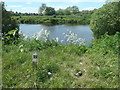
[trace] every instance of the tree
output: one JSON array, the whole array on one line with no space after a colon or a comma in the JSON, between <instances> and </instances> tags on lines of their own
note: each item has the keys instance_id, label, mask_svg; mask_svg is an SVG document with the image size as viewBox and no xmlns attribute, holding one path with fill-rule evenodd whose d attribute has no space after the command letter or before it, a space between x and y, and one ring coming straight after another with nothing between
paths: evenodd
<instances>
[{"instance_id":1,"label":"tree","mask_svg":"<svg viewBox=\"0 0 120 90\"><path fill-rule=\"evenodd\" d=\"M41 7L40 7L38 12L40 13L38 14L43 14L47 6L45 5L47 4L42 4Z\"/></svg>"},{"instance_id":2,"label":"tree","mask_svg":"<svg viewBox=\"0 0 120 90\"><path fill-rule=\"evenodd\" d=\"M64 15L64 10L62 9L60 9L56 11L56 14L59 15Z\"/></svg>"},{"instance_id":3,"label":"tree","mask_svg":"<svg viewBox=\"0 0 120 90\"><path fill-rule=\"evenodd\" d=\"M39 14L46 15L54 15L55 13L55 9L51 7L46 6L46 4L42 4L42 5L39 9Z\"/></svg>"},{"instance_id":4,"label":"tree","mask_svg":"<svg viewBox=\"0 0 120 90\"><path fill-rule=\"evenodd\" d=\"M91 30L93 31L95 38L99 38L106 33L109 33L107 34L112 35L116 33L116 32L120 32L120 11L119 13L120 6L120 2L111 2L113 3L106 4L102 7L95 11L95 12L92 16L90 24L91 26Z\"/></svg>"},{"instance_id":5,"label":"tree","mask_svg":"<svg viewBox=\"0 0 120 90\"><path fill-rule=\"evenodd\" d=\"M66 10L68 10L72 13L75 14L79 12L79 8L77 6L73 6L71 7L67 7Z\"/></svg>"},{"instance_id":6,"label":"tree","mask_svg":"<svg viewBox=\"0 0 120 90\"><path fill-rule=\"evenodd\" d=\"M70 15L71 14L69 10L65 9L60 9L56 11L56 14L59 15Z\"/></svg>"},{"instance_id":7,"label":"tree","mask_svg":"<svg viewBox=\"0 0 120 90\"><path fill-rule=\"evenodd\" d=\"M108 4L109 3L115 2L118 2L120 0L106 0L104 1Z\"/></svg>"},{"instance_id":8,"label":"tree","mask_svg":"<svg viewBox=\"0 0 120 90\"><path fill-rule=\"evenodd\" d=\"M55 9L51 7L46 7L45 14L46 15L55 15Z\"/></svg>"},{"instance_id":9,"label":"tree","mask_svg":"<svg viewBox=\"0 0 120 90\"><path fill-rule=\"evenodd\" d=\"M71 14L69 10L66 9L63 11L64 15L70 15Z\"/></svg>"},{"instance_id":10,"label":"tree","mask_svg":"<svg viewBox=\"0 0 120 90\"><path fill-rule=\"evenodd\" d=\"M9 35L8 32L16 29L17 28L18 28L18 24L16 22L12 17L11 19L11 13L10 15L11 12L6 11L4 2L1 2L0 4L2 7L2 35L3 33L2 37L5 39L6 36L10 36L8 37L16 39L19 37L18 31L19 32L17 29L16 34L15 32L14 37L13 35ZM5 43L8 43L7 39Z\"/></svg>"},{"instance_id":11,"label":"tree","mask_svg":"<svg viewBox=\"0 0 120 90\"><path fill-rule=\"evenodd\" d=\"M79 8L76 6L72 6L72 13L75 14L79 12Z\"/></svg>"}]
</instances>

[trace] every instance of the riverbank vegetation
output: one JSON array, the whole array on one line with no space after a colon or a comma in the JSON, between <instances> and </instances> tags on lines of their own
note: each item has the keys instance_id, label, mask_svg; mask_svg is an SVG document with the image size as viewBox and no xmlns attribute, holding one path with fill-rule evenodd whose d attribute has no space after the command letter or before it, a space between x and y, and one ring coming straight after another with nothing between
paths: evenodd
<instances>
[{"instance_id":1,"label":"riverbank vegetation","mask_svg":"<svg viewBox=\"0 0 120 90\"><path fill-rule=\"evenodd\" d=\"M48 42L50 41L45 42L41 42L38 40L24 41L19 44L15 45L4 45L3 48L2 52L3 58L3 68L2 66L3 74L2 72L3 78L3 87L6 88L58 88L117 88L118 86L118 48L119 46L118 41L120 37L120 36L119 32L118 34L112 36L106 35L102 38L94 41L90 47L81 46L77 45L70 45L64 46L59 44L55 42ZM33 67L32 62L32 56L33 52L37 52L38 56L38 64L37 69ZM76 76L74 75L78 72L82 72L82 76ZM50 75L48 74L51 73Z\"/></svg>"},{"instance_id":2,"label":"riverbank vegetation","mask_svg":"<svg viewBox=\"0 0 120 90\"><path fill-rule=\"evenodd\" d=\"M52 7L49 7L45 5L47 4L42 4L39 9L39 13L38 14L34 13L26 13L14 12L10 11L10 12L14 19L15 19L19 22L17 23L28 24L69 24L67 23L73 24L77 24L86 25L90 24L90 20L91 16L96 9L92 10L88 11L90 10L85 10L79 11L79 8L76 6L67 7L66 9L62 9L56 10Z\"/></svg>"},{"instance_id":3,"label":"riverbank vegetation","mask_svg":"<svg viewBox=\"0 0 120 90\"><path fill-rule=\"evenodd\" d=\"M120 32L120 24L119 26L120 22L120 11L119 13L120 6L120 2L112 2L114 3L109 3L105 5L102 6L104 7L99 8L92 16L90 25L91 27L92 32L93 30L94 36L94 37L99 38L107 32L109 35L114 35L116 32Z\"/></svg>"},{"instance_id":4,"label":"riverbank vegetation","mask_svg":"<svg viewBox=\"0 0 120 90\"><path fill-rule=\"evenodd\" d=\"M66 15L68 16L64 15L56 15L52 16L14 16L12 17L18 21L18 23L23 24L54 24L52 25L57 24L75 24L88 25L90 22L90 15L83 16L71 15Z\"/></svg>"},{"instance_id":5,"label":"riverbank vegetation","mask_svg":"<svg viewBox=\"0 0 120 90\"><path fill-rule=\"evenodd\" d=\"M118 81L120 73L119 75L118 70L119 72L118 66L119 60L118 62L118 57L120 50L120 33L117 28L112 28L112 30L116 32L112 34L109 34L109 33L111 29L109 31L106 24L101 24L103 23L104 17L101 21L102 23L98 25L96 22L97 21L101 20L96 18L99 17L103 15L101 12L102 15L98 16L100 15L94 14L96 16L95 20L91 19L91 25L93 25L93 28L92 28L94 35L96 38L94 41L92 41L89 47L85 47L83 43L79 44L71 43L67 45L62 45L58 40L54 41L49 41L47 37L48 35L49 34L45 31L45 41L43 41L39 38L36 37L33 39L26 38L26 40L24 40L24 36L22 34L18 33L19 29L10 30L6 32L7 31L3 30L6 34L1 38L2 40L0 43L2 43L2 72L3 88L119 88L119 83ZM32 61L32 56L35 51L38 55L38 63L37 67L34 67ZM119 19L116 15L115 20L111 19L109 20L113 20L113 24L112 25L120 24ZM113 3L110 3L103 6L104 10L111 5L113 6ZM104 33L100 34L99 33L103 32L99 26L100 25L104 25L104 30L106 30ZM73 38L69 38L68 42L69 41L74 42ZM4 26L7 21L8 20L10 20L7 18L3 25ZM94 13L100 12L101 9L99 9ZM104 15L108 14L109 16L109 12L105 12L107 13ZM99 35L99 39L95 36ZM119 18L120 14L117 14ZM110 19L105 19L106 20L110 21L108 20ZM120 2L116 2L116 3L120 3ZM7 12L6 10L3 12ZM116 24L114 24L115 21ZM56 18L58 17L53 17ZM96 29L97 31L94 30ZM95 33L97 32L98 34Z\"/></svg>"}]
</instances>

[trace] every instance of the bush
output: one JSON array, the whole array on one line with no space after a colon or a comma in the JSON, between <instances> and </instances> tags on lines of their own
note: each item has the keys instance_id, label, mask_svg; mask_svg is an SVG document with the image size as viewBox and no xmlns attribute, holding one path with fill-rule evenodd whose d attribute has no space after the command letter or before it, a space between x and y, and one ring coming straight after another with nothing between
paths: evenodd
<instances>
[{"instance_id":1,"label":"bush","mask_svg":"<svg viewBox=\"0 0 120 90\"><path fill-rule=\"evenodd\" d=\"M107 31L109 35L113 35L117 32L120 32L120 15L119 10L120 2L114 2L112 3L106 4L102 7L95 11L95 12L92 16L90 24L91 24L91 30L93 31L95 38L100 38L102 34L103 36Z\"/></svg>"},{"instance_id":2,"label":"bush","mask_svg":"<svg viewBox=\"0 0 120 90\"><path fill-rule=\"evenodd\" d=\"M95 40L91 42L92 49L91 49L93 53L94 49L96 51L94 52L102 50L102 52L104 55L108 53L109 52L113 52L117 54L119 53L120 44L119 46L120 40L119 41L120 35L120 34L118 31L115 35L111 35L111 36L106 34L104 35L99 39ZM104 52L103 53L103 51L104 51Z\"/></svg>"},{"instance_id":3,"label":"bush","mask_svg":"<svg viewBox=\"0 0 120 90\"><path fill-rule=\"evenodd\" d=\"M58 22L58 20L56 19L52 19L54 18L50 19L50 23L55 24L59 23Z\"/></svg>"},{"instance_id":4,"label":"bush","mask_svg":"<svg viewBox=\"0 0 120 90\"><path fill-rule=\"evenodd\" d=\"M2 17L3 15L2 20L2 36L4 39L3 40L5 44L11 44L9 43L14 41L12 40L16 40L19 36L18 31L19 33L19 28L18 30L19 27L16 21L16 20L11 17L11 13L5 9L5 5L4 2L0 2L0 5L2 9ZM9 34L9 32L13 32L14 34L15 35ZM17 29L17 30L14 29L18 28ZM15 31L15 32L12 31L16 30Z\"/></svg>"}]
</instances>

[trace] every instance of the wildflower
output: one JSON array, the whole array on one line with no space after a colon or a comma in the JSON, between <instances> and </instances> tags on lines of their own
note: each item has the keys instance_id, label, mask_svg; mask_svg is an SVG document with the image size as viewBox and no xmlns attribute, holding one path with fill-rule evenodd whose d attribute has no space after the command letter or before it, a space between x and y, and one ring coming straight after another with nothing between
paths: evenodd
<instances>
[{"instance_id":1,"label":"wildflower","mask_svg":"<svg viewBox=\"0 0 120 90\"><path fill-rule=\"evenodd\" d=\"M13 36L15 36L16 32L14 30Z\"/></svg>"},{"instance_id":2,"label":"wildflower","mask_svg":"<svg viewBox=\"0 0 120 90\"><path fill-rule=\"evenodd\" d=\"M31 76L29 75L25 76L28 78Z\"/></svg>"},{"instance_id":3,"label":"wildflower","mask_svg":"<svg viewBox=\"0 0 120 90\"><path fill-rule=\"evenodd\" d=\"M19 50L22 52L25 50L21 49Z\"/></svg>"},{"instance_id":4,"label":"wildflower","mask_svg":"<svg viewBox=\"0 0 120 90\"><path fill-rule=\"evenodd\" d=\"M77 34L74 33L70 31L68 31L68 34L67 34L63 37L67 39L65 40L69 43L74 44L81 44L85 41L82 39L77 37Z\"/></svg>"},{"instance_id":5,"label":"wildflower","mask_svg":"<svg viewBox=\"0 0 120 90\"><path fill-rule=\"evenodd\" d=\"M83 64L81 61L80 64Z\"/></svg>"},{"instance_id":6,"label":"wildflower","mask_svg":"<svg viewBox=\"0 0 120 90\"><path fill-rule=\"evenodd\" d=\"M109 66L112 67L112 65Z\"/></svg>"},{"instance_id":7,"label":"wildflower","mask_svg":"<svg viewBox=\"0 0 120 90\"><path fill-rule=\"evenodd\" d=\"M24 45L20 45L19 48L22 48L23 46Z\"/></svg>"},{"instance_id":8,"label":"wildflower","mask_svg":"<svg viewBox=\"0 0 120 90\"><path fill-rule=\"evenodd\" d=\"M39 36L38 36L34 39L39 40Z\"/></svg>"},{"instance_id":9,"label":"wildflower","mask_svg":"<svg viewBox=\"0 0 120 90\"><path fill-rule=\"evenodd\" d=\"M49 34L50 33L46 30L45 29L44 33L47 37Z\"/></svg>"},{"instance_id":10,"label":"wildflower","mask_svg":"<svg viewBox=\"0 0 120 90\"><path fill-rule=\"evenodd\" d=\"M21 31L17 33L21 35L23 33Z\"/></svg>"},{"instance_id":11,"label":"wildflower","mask_svg":"<svg viewBox=\"0 0 120 90\"><path fill-rule=\"evenodd\" d=\"M47 41L50 33L48 30L46 30L43 29L37 33L36 38L38 41L40 38L43 39L45 41Z\"/></svg>"},{"instance_id":12,"label":"wildflower","mask_svg":"<svg viewBox=\"0 0 120 90\"><path fill-rule=\"evenodd\" d=\"M28 39L28 36L26 34L24 38L27 39Z\"/></svg>"},{"instance_id":13,"label":"wildflower","mask_svg":"<svg viewBox=\"0 0 120 90\"><path fill-rule=\"evenodd\" d=\"M57 38L56 36L55 41L58 42L59 40L58 36Z\"/></svg>"},{"instance_id":14,"label":"wildflower","mask_svg":"<svg viewBox=\"0 0 120 90\"><path fill-rule=\"evenodd\" d=\"M97 69L100 70L100 68L101 67L97 66Z\"/></svg>"},{"instance_id":15,"label":"wildflower","mask_svg":"<svg viewBox=\"0 0 120 90\"><path fill-rule=\"evenodd\" d=\"M53 73L49 72L48 71L48 75L51 75Z\"/></svg>"}]
</instances>

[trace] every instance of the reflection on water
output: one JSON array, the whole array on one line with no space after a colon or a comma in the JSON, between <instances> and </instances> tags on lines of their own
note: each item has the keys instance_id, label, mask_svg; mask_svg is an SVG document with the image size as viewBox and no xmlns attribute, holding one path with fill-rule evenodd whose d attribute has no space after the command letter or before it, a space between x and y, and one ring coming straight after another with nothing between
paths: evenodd
<instances>
[{"instance_id":1,"label":"reflection on water","mask_svg":"<svg viewBox=\"0 0 120 90\"><path fill-rule=\"evenodd\" d=\"M73 33L77 34L78 38L86 39L85 40L85 45L88 46L89 46L90 41L93 39L92 32L90 29L91 28L87 25L59 25L49 26L38 24L20 24L20 31L24 34L30 37L31 37L36 34L41 30L43 29L44 30L48 30L50 32L49 39L50 40L57 38L59 38L59 40L65 40L63 33L68 33L68 31L72 31Z\"/></svg>"}]
</instances>

